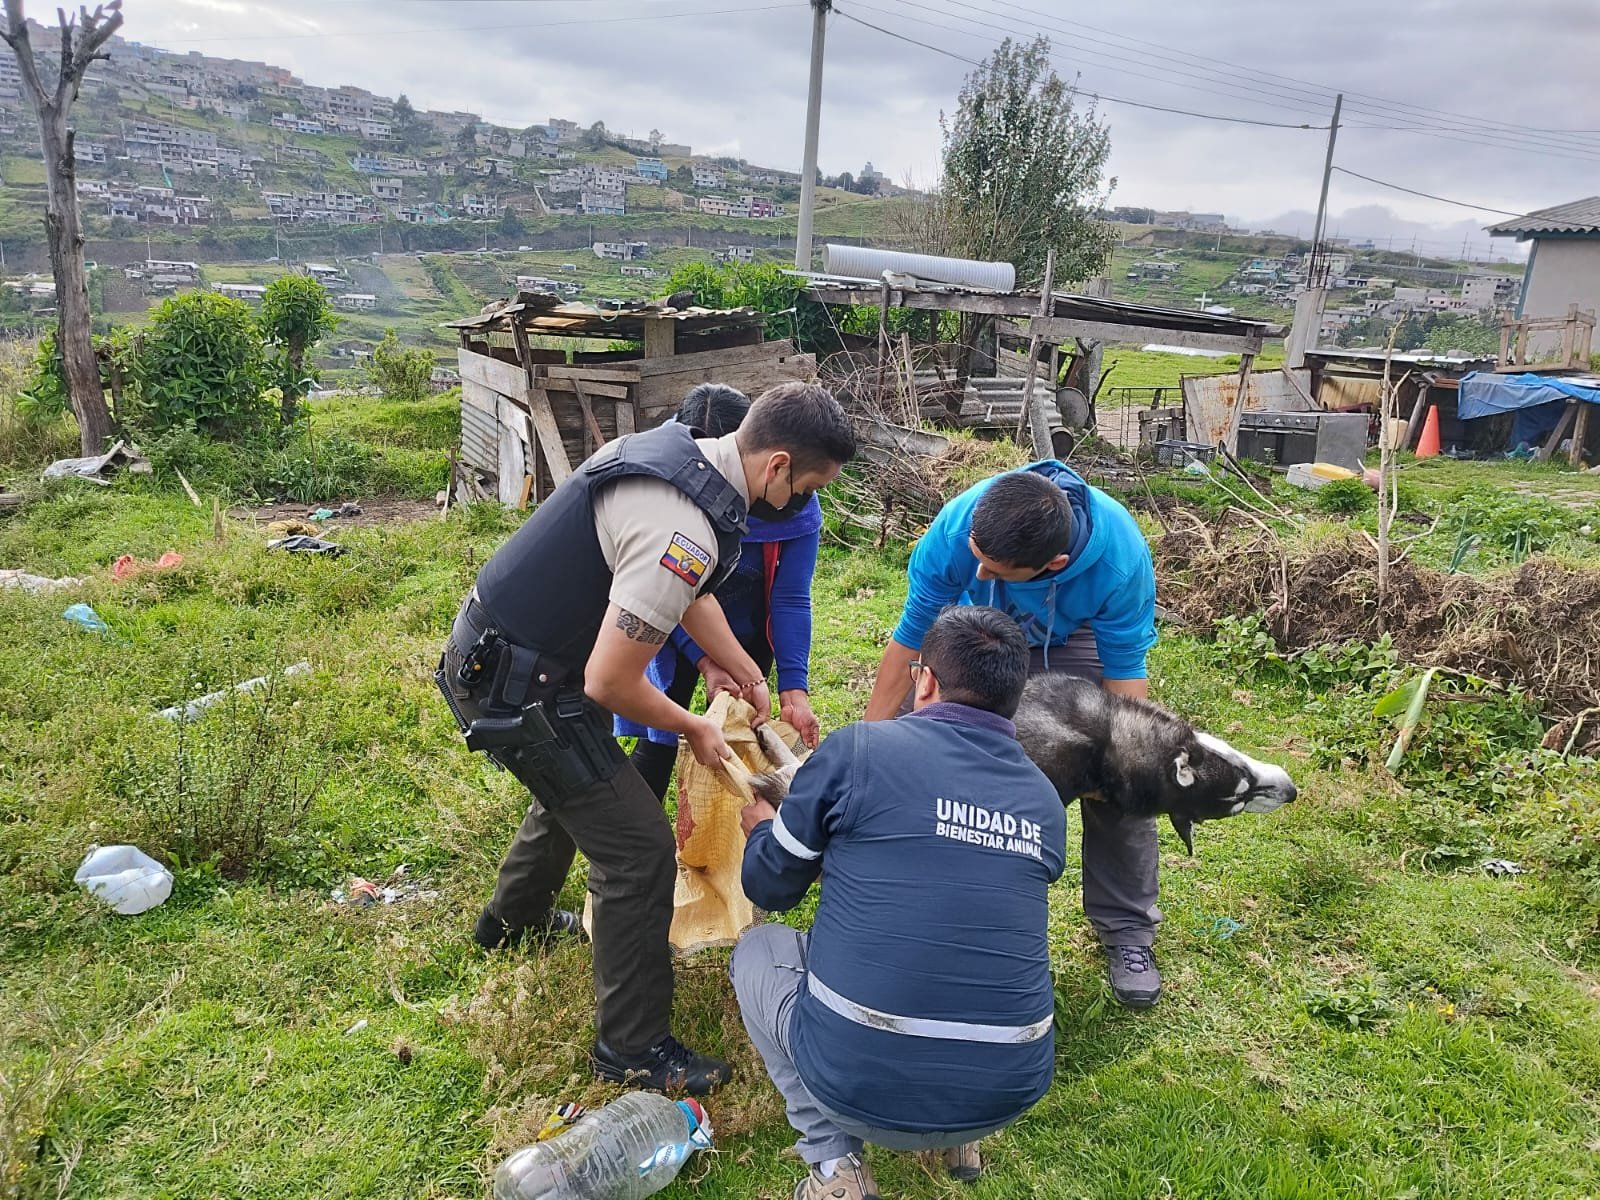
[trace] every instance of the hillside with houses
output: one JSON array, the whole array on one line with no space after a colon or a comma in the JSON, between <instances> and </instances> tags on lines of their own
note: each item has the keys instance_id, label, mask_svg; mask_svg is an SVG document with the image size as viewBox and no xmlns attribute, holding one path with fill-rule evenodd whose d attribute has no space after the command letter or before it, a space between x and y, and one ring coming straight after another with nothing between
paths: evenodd
<instances>
[{"instance_id":1,"label":"hillside with houses","mask_svg":"<svg viewBox=\"0 0 1600 1200\"><path fill-rule=\"evenodd\" d=\"M525 284L597 300L643 296L683 261L789 259L799 174L734 158L701 156L655 129L640 138L558 116L517 129L494 125L475 113L428 110L424 97L382 96L351 85L319 86L273 64L185 54L113 38L108 59L92 67L75 113L77 186L91 264L91 298L101 322L137 320L155 297L204 286L254 302L270 279L291 269L319 277L346 313L351 354L395 325L407 340L438 343L437 324ZM54 297L43 233L44 173L35 126L14 58L0 54L0 264L8 284L0 293L0 327L36 333L51 323ZM897 190L869 164L818 188L818 232L825 236L867 238L884 234ZM58 46L54 30L32 23L30 36L46 62Z\"/></svg>"}]
</instances>

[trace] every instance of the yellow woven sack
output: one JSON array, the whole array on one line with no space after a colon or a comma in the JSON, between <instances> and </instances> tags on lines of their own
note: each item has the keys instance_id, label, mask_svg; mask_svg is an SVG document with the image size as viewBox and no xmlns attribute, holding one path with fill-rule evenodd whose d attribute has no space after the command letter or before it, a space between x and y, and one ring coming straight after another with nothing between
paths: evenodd
<instances>
[{"instance_id":1,"label":"yellow woven sack","mask_svg":"<svg viewBox=\"0 0 1600 1200\"><path fill-rule=\"evenodd\" d=\"M733 944L742 932L760 921L764 915L744 896L740 875L746 839L740 827L740 811L755 798L747 782L748 776L777 769L761 748L750 723L756 711L747 702L725 693L718 695L706 712L708 718L719 723L735 759L719 768L703 767L685 742L681 743L677 763L678 816L677 821L678 863L670 941L677 953L686 954L710 947ZM799 734L786 722L774 721L771 725L791 748L800 748ZM585 903L584 928L591 928L591 901Z\"/></svg>"}]
</instances>

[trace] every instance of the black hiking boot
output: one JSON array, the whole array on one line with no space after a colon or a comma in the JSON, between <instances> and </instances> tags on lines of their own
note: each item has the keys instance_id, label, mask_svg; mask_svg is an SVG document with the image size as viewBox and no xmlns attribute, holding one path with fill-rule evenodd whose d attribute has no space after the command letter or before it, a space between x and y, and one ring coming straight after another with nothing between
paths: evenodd
<instances>
[{"instance_id":1,"label":"black hiking boot","mask_svg":"<svg viewBox=\"0 0 1600 1200\"><path fill-rule=\"evenodd\" d=\"M1124 1006L1133 1009L1149 1008L1157 1002L1161 993L1162 981L1151 948L1144 946L1119 945L1103 947L1108 959L1111 988L1115 999Z\"/></svg>"},{"instance_id":2,"label":"black hiking boot","mask_svg":"<svg viewBox=\"0 0 1600 1200\"><path fill-rule=\"evenodd\" d=\"M643 1054L626 1060L597 1039L592 1054L592 1064L596 1078L629 1087L665 1093L685 1092L693 1096L702 1096L731 1079L732 1064L691 1050L669 1035Z\"/></svg>"},{"instance_id":3,"label":"black hiking boot","mask_svg":"<svg viewBox=\"0 0 1600 1200\"><path fill-rule=\"evenodd\" d=\"M500 919L491 906L485 906L477 920L474 931L474 939L483 949L491 951L517 945L530 936L541 946L564 937L575 936L584 937L580 915L566 910L552 909L544 925L536 929L526 926L511 926Z\"/></svg>"}]
</instances>

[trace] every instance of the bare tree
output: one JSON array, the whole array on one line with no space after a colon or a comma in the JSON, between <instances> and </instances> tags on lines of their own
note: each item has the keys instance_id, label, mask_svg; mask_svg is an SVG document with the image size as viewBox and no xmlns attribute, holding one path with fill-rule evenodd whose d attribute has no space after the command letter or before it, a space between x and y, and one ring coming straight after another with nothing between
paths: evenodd
<instances>
[{"instance_id":1,"label":"bare tree","mask_svg":"<svg viewBox=\"0 0 1600 1200\"><path fill-rule=\"evenodd\" d=\"M15 54L22 82L38 117L47 186L46 231L54 281L59 324L57 340L72 407L79 423L82 453L98 454L113 431L112 417L105 400L92 343L81 218L77 200L74 148L75 130L68 121L86 71L95 60L109 57L100 50L122 24L121 0L97 6L92 13L83 5L75 18L59 8L60 60L56 77L48 83L38 70L22 0L4 0L5 26L0 35Z\"/></svg>"}]
</instances>

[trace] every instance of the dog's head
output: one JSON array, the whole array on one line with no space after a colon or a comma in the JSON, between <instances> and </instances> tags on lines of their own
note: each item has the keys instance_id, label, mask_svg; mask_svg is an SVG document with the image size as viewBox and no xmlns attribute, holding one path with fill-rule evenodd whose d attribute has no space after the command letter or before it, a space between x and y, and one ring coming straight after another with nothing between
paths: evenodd
<instances>
[{"instance_id":1,"label":"dog's head","mask_svg":"<svg viewBox=\"0 0 1600 1200\"><path fill-rule=\"evenodd\" d=\"M1254 759L1211 734L1192 729L1191 738L1167 766L1166 786L1160 789L1170 821L1192 855L1193 851L1193 825L1205 821L1230 817L1245 813L1266 813L1294 800L1298 791L1288 774L1280 767Z\"/></svg>"}]
</instances>

